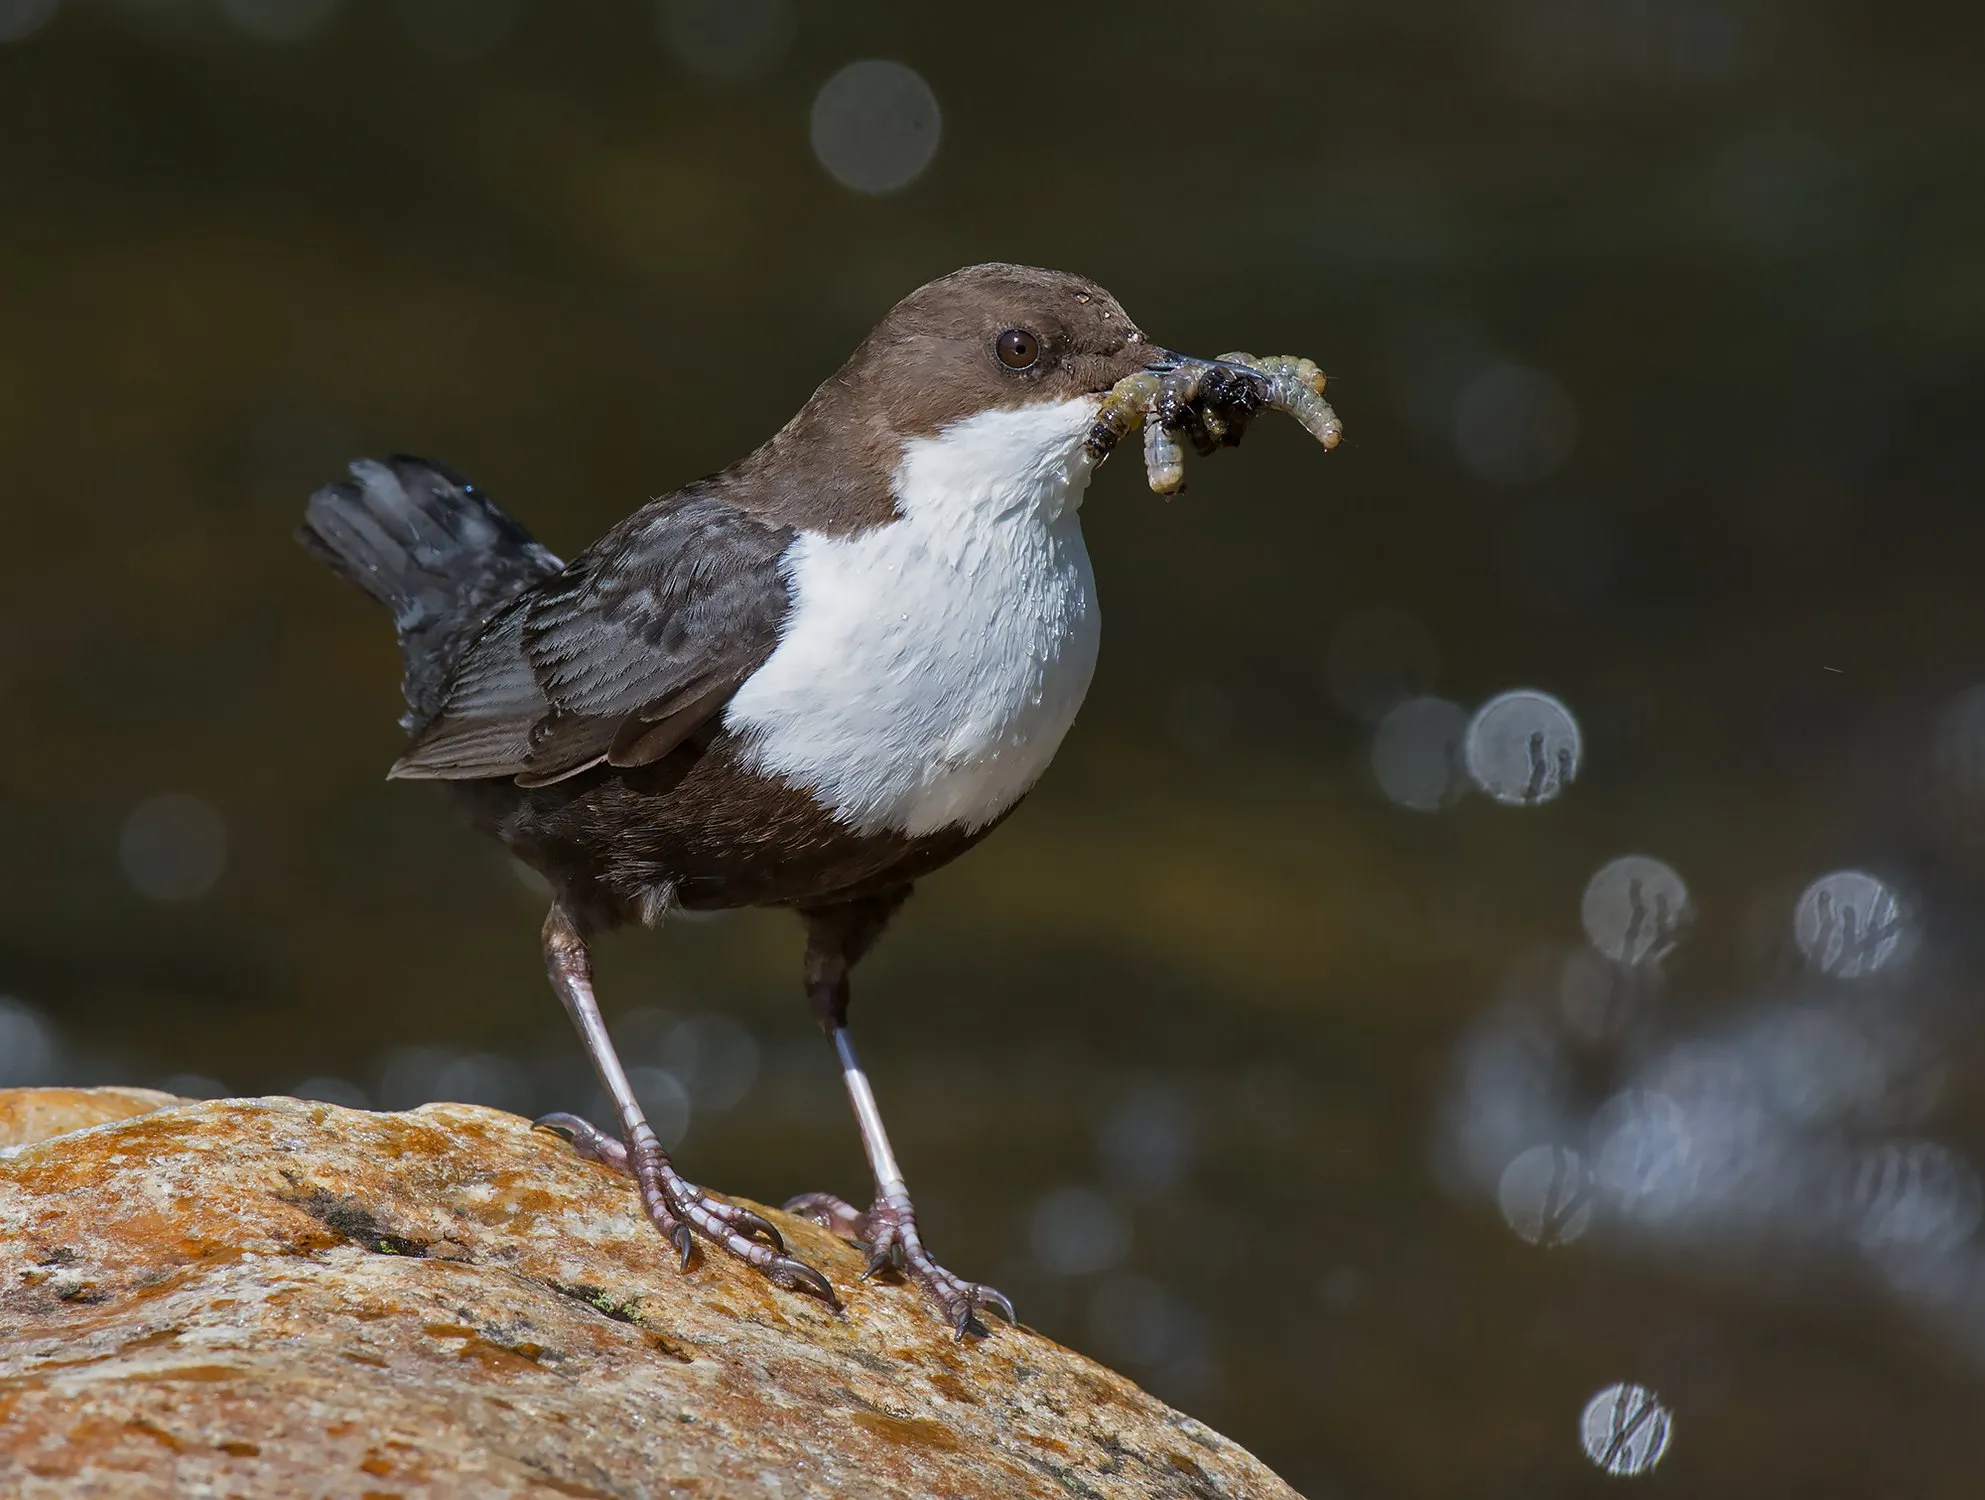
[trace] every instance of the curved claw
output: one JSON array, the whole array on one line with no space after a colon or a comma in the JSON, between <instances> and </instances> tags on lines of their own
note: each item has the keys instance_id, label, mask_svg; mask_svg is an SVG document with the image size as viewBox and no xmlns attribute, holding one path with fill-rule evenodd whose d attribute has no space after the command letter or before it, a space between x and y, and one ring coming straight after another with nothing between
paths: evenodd
<instances>
[{"instance_id":1,"label":"curved claw","mask_svg":"<svg viewBox=\"0 0 1985 1500\"><path fill-rule=\"evenodd\" d=\"M581 1131L591 1128L587 1122L575 1115L560 1111L543 1115L532 1122L532 1129L556 1135L568 1141L576 1140Z\"/></svg>"},{"instance_id":2,"label":"curved claw","mask_svg":"<svg viewBox=\"0 0 1985 1500\"><path fill-rule=\"evenodd\" d=\"M867 1265L860 1279L866 1281L884 1269L905 1270L907 1266L907 1255L902 1241L892 1237L880 1246L871 1250Z\"/></svg>"},{"instance_id":3,"label":"curved claw","mask_svg":"<svg viewBox=\"0 0 1985 1500\"><path fill-rule=\"evenodd\" d=\"M782 1235L772 1223L751 1210L733 1205L725 1216L734 1228L748 1237L760 1240L774 1250L783 1254L786 1248Z\"/></svg>"},{"instance_id":4,"label":"curved claw","mask_svg":"<svg viewBox=\"0 0 1985 1500\"><path fill-rule=\"evenodd\" d=\"M1018 1325L1011 1301L993 1287L972 1283L960 1287L961 1303L953 1318L954 1336L961 1341L971 1332L984 1337L990 1332L977 1316L980 1311L996 1312L1010 1325Z\"/></svg>"},{"instance_id":5,"label":"curved claw","mask_svg":"<svg viewBox=\"0 0 1985 1500\"><path fill-rule=\"evenodd\" d=\"M679 1224L671 1237L678 1253L680 1271L687 1272L691 1267L694 1240L692 1232L688 1224Z\"/></svg>"},{"instance_id":6,"label":"curved claw","mask_svg":"<svg viewBox=\"0 0 1985 1500\"><path fill-rule=\"evenodd\" d=\"M770 1262L763 1270L778 1285L818 1297L837 1312L842 1310L842 1305L830 1282L819 1272L809 1265L792 1257L782 1255Z\"/></svg>"}]
</instances>

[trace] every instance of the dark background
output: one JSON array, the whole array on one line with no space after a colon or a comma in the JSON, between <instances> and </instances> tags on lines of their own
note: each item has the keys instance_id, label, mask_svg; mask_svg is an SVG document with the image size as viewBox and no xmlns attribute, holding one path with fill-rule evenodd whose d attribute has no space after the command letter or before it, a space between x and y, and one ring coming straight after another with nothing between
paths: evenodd
<instances>
[{"instance_id":1,"label":"dark background","mask_svg":"<svg viewBox=\"0 0 1985 1500\"><path fill-rule=\"evenodd\" d=\"M507 0L0 0L0 811L0 1082L121 1080L203 1093L295 1091L386 1107L463 1096L527 1111L586 1104L591 1086L535 956L541 900L427 788L380 780L396 751L396 661L385 617L291 544L302 499L357 454L409 449L460 467L566 556L647 497L734 459L776 428L898 295L960 263L1017 258L1094 275L1164 344L1317 356L1349 436L1329 457L1278 418L1160 502L1125 458L1098 478L1086 514L1109 626L1092 698L1049 777L997 838L927 884L857 983L856 1023L938 1253L1011 1292L1029 1323L1117 1365L1256 1450L1311 1496L1974 1495L1985 1482L1985 1260L1979 1249L1985 770L1985 528L1977 434L1985 380L1985 113L1976 9L1750 0L1519 0L1090 7ZM753 912L610 942L601 985L692 1177L759 1198L867 1185L851 1120L798 992L796 924ZM830 75L861 58L897 59L927 80L943 122L929 169L885 196L843 187L809 144L809 110ZM1548 804L1513 808L1463 786L1459 724L1513 686L1556 694L1583 730L1578 780ZM1622 854L1658 856L1687 884L1687 925L1606 947L1606 882L1590 939L1580 909L1595 871ZM1658 1469L1611 1480L1581 1450L1580 1411L1615 1381L1651 1387L1674 1424ZM1835 908L1896 929L1855 958L1794 930L1802 890L1847 869ZM1525 1243L1525 1149L1571 1197L1554 1248Z\"/></svg>"}]
</instances>

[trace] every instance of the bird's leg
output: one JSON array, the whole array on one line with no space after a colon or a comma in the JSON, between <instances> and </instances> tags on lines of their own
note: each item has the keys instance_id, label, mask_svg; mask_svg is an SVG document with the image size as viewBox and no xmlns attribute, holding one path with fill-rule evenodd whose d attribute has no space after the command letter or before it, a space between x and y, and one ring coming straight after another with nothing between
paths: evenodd
<instances>
[{"instance_id":1,"label":"bird's leg","mask_svg":"<svg viewBox=\"0 0 1985 1500\"><path fill-rule=\"evenodd\" d=\"M544 926L544 945L548 974L576 1027L618 1117L621 1132L618 1140L576 1116L561 1113L544 1116L536 1124L571 1139L580 1154L633 1176L648 1217L675 1248L684 1270L690 1265L694 1235L699 1235L766 1274L776 1284L816 1295L838 1309L839 1303L830 1284L818 1271L784 1253L784 1244L776 1229L760 1215L708 1195L676 1172L639 1104L611 1042L595 999L589 950L580 929L562 905L554 904Z\"/></svg>"},{"instance_id":2,"label":"bird's leg","mask_svg":"<svg viewBox=\"0 0 1985 1500\"><path fill-rule=\"evenodd\" d=\"M1011 1302L996 1289L962 1279L936 1262L922 1243L913 1204L890 1145L869 1081L859 1062L848 1030L843 1024L830 1032L875 1179L875 1199L866 1214L828 1194L806 1194L788 1201L786 1210L812 1219L863 1246L869 1257L864 1279L884 1269L894 1269L916 1283L935 1302L960 1339L987 1331L978 1314L990 1308L1009 1322L1016 1321Z\"/></svg>"},{"instance_id":3,"label":"bird's leg","mask_svg":"<svg viewBox=\"0 0 1985 1500\"><path fill-rule=\"evenodd\" d=\"M934 1301L959 1338L988 1331L978 1315L992 1309L1009 1322L1016 1321L1010 1301L996 1289L964 1280L937 1263L922 1243L914 1206L891 1146L868 1077L860 1063L845 1020L849 996L848 971L908 894L906 888L887 897L804 913L809 923L807 974L809 997L839 1062L875 1182L874 1200L865 1214L834 1195L810 1192L787 1201L787 1211L812 1219L862 1246L869 1256L864 1278L889 1268L911 1279Z\"/></svg>"}]
</instances>

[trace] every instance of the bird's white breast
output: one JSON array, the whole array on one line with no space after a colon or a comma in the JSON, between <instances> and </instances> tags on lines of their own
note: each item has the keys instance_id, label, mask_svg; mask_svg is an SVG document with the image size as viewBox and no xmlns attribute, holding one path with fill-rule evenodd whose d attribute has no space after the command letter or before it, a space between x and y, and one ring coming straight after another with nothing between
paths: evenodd
<instances>
[{"instance_id":1,"label":"bird's white breast","mask_svg":"<svg viewBox=\"0 0 1985 1500\"><path fill-rule=\"evenodd\" d=\"M909 444L893 481L900 519L852 537L800 533L784 557L793 602L776 649L731 700L724 724L744 740L754 768L806 789L853 829L921 834L953 826L982 827L1013 805L1041 776L1086 695L1097 655L1101 622L1077 511L1093 465L1082 445L1098 405L1094 397L979 414Z\"/></svg>"}]
</instances>

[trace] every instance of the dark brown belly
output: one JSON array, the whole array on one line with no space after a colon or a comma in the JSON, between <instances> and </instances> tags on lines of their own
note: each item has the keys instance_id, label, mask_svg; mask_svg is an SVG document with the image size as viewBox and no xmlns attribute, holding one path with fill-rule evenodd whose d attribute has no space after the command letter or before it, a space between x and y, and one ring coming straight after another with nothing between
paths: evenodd
<instances>
[{"instance_id":1,"label":"dark brown belly","mask_svg":"<svg viewBox=\"0 0 1985 1500\"><path fill-rule=\"evenodd\" d=\"M655 920L660 902L697 911L763 905L814 906L894 888L935 870L980 840L996 823L976 830L951 829L924 836L858 833L846 827L803 791L742 768L731 751L730 737L719 734L709 743L688 745L656 765L628 770L603 767L549 786L523 789L506 780L452 783L453 790L477 825L498 836L515 854L540 872L596 926Z\"/></svg>"}]
</instances>

